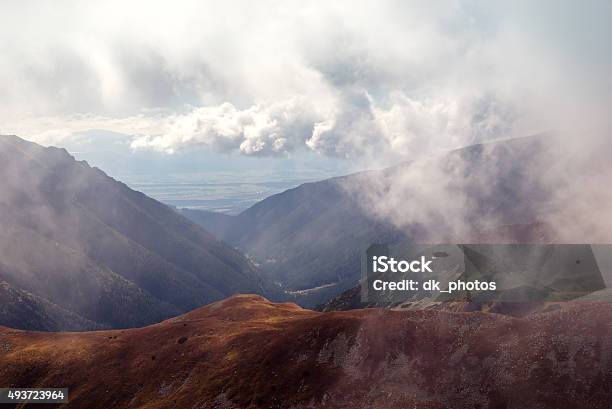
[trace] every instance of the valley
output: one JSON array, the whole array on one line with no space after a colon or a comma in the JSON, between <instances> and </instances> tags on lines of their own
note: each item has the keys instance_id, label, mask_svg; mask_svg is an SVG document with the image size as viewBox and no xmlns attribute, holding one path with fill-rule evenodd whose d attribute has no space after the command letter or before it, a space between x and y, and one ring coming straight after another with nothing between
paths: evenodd
<instances>
[{"instance_id":1,"label":"valley","mask_svg":"<svg viewBox=\"0 0 612 409\"><path fill-rule=\"evenodd\" d=\"M557 139L554 134L541 134L527 137L476 145L388 168L380 171L368 171L306 184L266 198L236 216L196 210L180 210L184 215L247 255L260 267L268 279L279 283L292 300L305 307L314 307L356 286L360 277L361 255L364 248L374 243L392 243L402 241L429 243L462 243L475 242L492 243L551 242L559 240L551 225L541 221L549 217L546 211L554 195L542 180L529 176L534 172L546 169L554 157L549 151ZM418 193L420 188L434 185L433 192ZM391 200L396 200L391 210L385 208ZM404 214L415 214L414 218L406 221ZM494 169L489 166L493 158L497 164Z\"/></svg>"}]
</instances>

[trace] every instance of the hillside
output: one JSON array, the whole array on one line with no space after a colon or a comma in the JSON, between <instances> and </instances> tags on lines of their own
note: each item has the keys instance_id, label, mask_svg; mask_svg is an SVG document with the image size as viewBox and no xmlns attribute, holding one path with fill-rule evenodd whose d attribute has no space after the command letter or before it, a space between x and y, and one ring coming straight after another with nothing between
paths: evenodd
<instances>
[{"instance_id":1,"label":"hillside","mask_svg":"<svg viewBox=\"0 0 612 409\"><path fill-rule=\"evenodd\" d=\"M70 388L70 402L66 408L305 408L476 408L608 408L612 397L612 361L609 323L612 319L611 304L566 303L548 311L515 318L496 314L425 310L390 311L373 309L331 313L320 313L304 310L293 304L273 304L258 296L236 296L149 327L136 329L66 334L24 332L0 328L0 383L4 386L49 386Z\"/></svg>"},{"instance_id":2,"label":"hillside","mask_svg":"<svg viewBox=\"0 0 612 409\"><path fill-rule=\"evenodd\" d=\"M79 330L85 327L132 327L153 323L239 292L264 293L264 287L255 267L238 252L219 241L203 229L163 204L131 189L84 162L78 162L63 149L42 147L13 136L0 136L0 280L10 286L6 296L15 301L15 292L26 292L29 306L13 302L0 310L0 324L30 329L61 330ZM27 312L33 309L39 317L49 313L57 319L35 319Z\"/></svg>"},{"instance_id":3,"label":"hillside","mask_svg":"<svg viewBox=\"0 0 612 409\"><path fill-rule=\"evenodd\" d=\"M206 228L218 237L235 246L245 253L267 273L269 280L281 283L288 291L297 290L292 294L301 305L310 306L354 285L359 276L360 258L359 252L365 242L394 241L403 237L401 232L391 224L373 219L341 186L342 179L332 179L325 181L305 184L265 199L237 216L220 215L196 210L182 210L183 214ZM322 288L309 293L309 288Z\"/></svg>"},{"instance_id":4,"label":"hillside","mask_svg":"<svg viewBox=\"0 0 612 409\"><path fill-rule=\"evenodd\" d=\"M388 243L400 240L414 240L422 242L469 242L475 238L484 242L493 242L490 236L499 237L500 242L520 242L526 238L539 236L539 242L550 236L549 232L530 232L541 229L540 217L547 214L551 189L544 179L533 178L533 174L546 169L550 158L542 153L557 142L553 135L544 134L535 136L472 146L431 157L425 157L380 171L365 172L303 185L265 199L235 217L194 210L182 210L183 214L206 228L216 236L237 247L268 272L271 280L278 282L302 305L311 306L324 302L356 285L360 276L360 257L362 249L373 243ZM508 229L503 226L526 226L527 233L516 227Z\"/></svg>"},{"instance_id":5,"label":"hillside","mask_svg":"<svg viewBox=\"0 0 612 409\"><path fill-rule=\"evenodd\" d=\"M66 328L70 328L76 330L100 329L102 326L79 316L42 298L22 290L14 288L5 282L0 282L0 321L5 325L14 328L22 328L49 331Z\"/></svg>"},{"instance_id":6,"label":"hillside","mask_svg":"<svg viewBox=\"0 0 612 409\"><path fill-rule=\"evenodd\" d=\"M533 259L530 253L537 253L538 244L543 244L558 242L550 226L540 223L531 223L518 225L507 225L484 231L467 239L468 243L503 243L507 245L529 243L526 252L527 256L508 257L503 268L500 262L493 263L481 254L479 262L484 264L496 265L499 270L495 274L488 266L483 268L493 280L498 273L501 280L508 272L520 270L530 273L523 276L526 283L528 276L543 276L542 265L527 267L524 261ZM362 308L380 307L407 308L421 308L427 305L435 305L448 300L440 299L430 303L429 296L424 294L415 294L416 300L409 300L403 299L401 303L397 300L370 300L366 302L362 299L361 282L327 301L315 307L319 311L338 311ZM549 297L545 292L541 292L534 305L521 305L527 301L504 303L490 302L491 300L476 302L471 306L475 309L486 309L493 308L497 312L513 314L514 310L530 310L535 307L539 307ZM584 270L593 274L592 289L581 289L585 294L597 291L607 286L599 268L604 268L608 276L607 270L609 263L599 266L596 260L594 268ZM589 281L579 274L575 274L568 282L578 286L584 285ZM562 254L571 251L564 250L562 245L557 247L557 252ZM444 269L435 272L438 279L444 275ZM607 247L602 252L607 255L611 250ZM502 297L505 291L499 291L496 297ZM579 248L591 246L574 245L569 247ZM516 291L518 288L506 288L505 290ZM540 291L547 287L540 284ZM557 246L548 244L551 250ZM452 271L452 266L447 266L448 271ZM476 266L477 262L472 262L471 266ZM554 275L549 270L546 275ZM605 261L600 258L599 263ZM467 248L474 247L468 244Z\"/></svg>"}]
</instances>

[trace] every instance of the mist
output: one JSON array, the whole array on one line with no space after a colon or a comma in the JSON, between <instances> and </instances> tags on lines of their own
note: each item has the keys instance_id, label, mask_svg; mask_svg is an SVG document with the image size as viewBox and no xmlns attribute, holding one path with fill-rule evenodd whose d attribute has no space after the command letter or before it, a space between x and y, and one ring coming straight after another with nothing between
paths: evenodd
<instances>
[{"instance_id":1,"label":"mist","mask_svg":"<svg viewBox=\"0 0 612 409\"><path fill-rule=\"evenodd\" d=\"M419 227L419 236L412 238L424 242L448 242L461 243L499 241L504 243L507 238L492 238L486 232L505 226L518 231L522 225L543 230L541 237L529 240L563 243L610 243L612 239L612 195L607 187L612 179L612 168L609 160L612 147L609 131L605 129L598 132L572 134L552 132L472 146L462 149L415 159L381 172L365 172L350 180L343 187L368 213L405 231Z\"/></svg>"},{"instance_id":2,"label":"mist","mask_svg":"<svg viewBox=\"0 0 612 409\"><path fill-rule=\"evenodd\" d=\"M379 165L490 140L528 135L554 129L569 133L602 128L610 105L610 30L607 19L609 2L519 2L511 6L496 2L343 2L325 3L265 2L255 5L237 1L227 3L183 1L171 5L131 2L129 6L119 2L67 2L38 2L0 6L3 20L0 53L7 62L0 69L0 85L4 91L0 107L0 133L17 134L44 144L58 144L75 133L91 129L103 129L133 135L132 148L155 150L168 153L199 147L256 156L282 156L302 150Z\"/></svg>"},{"instance_id":3,"label":"mist","mask_svg":"<svg viewBox=\"0 0 612 409\"><path fill-rule=\"evenodd\" d=\"M497 2L404 2L264 3L183 1L170 5L133 2L128 5L113 1L102 4L83 2L38 2L0 7L5 20L0 29L0 53L7 62L0 69L0 85L4 91L0 106L0 133L17 134L40 143L60 145L84 136L85 130L98 129L127 134L132 151L154 151L169 155L201 149L257 157L295 157L307 152L352 163L357 170L405 163L373 181L365 177L348 189L370 213L401 228L418 223L436 238L473 237L474 231L498 225L539 221L552 227L556 241L608 241L610 196L606 189L611 177L608 162L611 100L609 2L597 1L581 4L567 1L515 2L512 6ZM516 150L486 146L476 154L447 154L451 149L550 132L542 141L511 144ZM521 197L521 203L504 203L511 197Z\"/></svg>"}]
</instances>

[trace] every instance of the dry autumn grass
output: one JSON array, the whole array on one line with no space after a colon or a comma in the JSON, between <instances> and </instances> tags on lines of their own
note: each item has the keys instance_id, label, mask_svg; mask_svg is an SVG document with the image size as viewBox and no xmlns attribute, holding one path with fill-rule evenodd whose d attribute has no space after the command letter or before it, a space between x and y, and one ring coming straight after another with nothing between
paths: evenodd
<instances>
[{"instance_id":1,"label":"dry autumn grass","mask_svg":"<svg viewBox=\"0 0 612 409\"><path fill-rule=\"evenodd\" d=\"M323 313L304 310L293 304L273 304L258 296L235 296L152 326L137 329L76 333L39 333L0 328L0 385L4 387L70 387L70 408L450 408L609 408L612 403L612 307L608 304L569 303L556 310L520 318L480 312L471 313L428 310L391 311L378 309Z\"/></svg>"}]
</instances>

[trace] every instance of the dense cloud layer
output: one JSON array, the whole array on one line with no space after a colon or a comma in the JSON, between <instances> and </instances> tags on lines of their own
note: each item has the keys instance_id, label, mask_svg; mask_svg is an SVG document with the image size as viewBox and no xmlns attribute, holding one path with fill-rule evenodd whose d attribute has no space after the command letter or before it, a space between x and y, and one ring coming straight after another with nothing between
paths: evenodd
<instances>
[{"instance_id":1,"label":"dense cloud layer","mask_svg":"<svg viewBox=\"0 0 612 409\"><path fill-rule=\"evenodd\" d=\"M514 2L510 5L466 1L422 2L222 2L182 1L168 3L112 2L34 2L1 5L0 54L6 63L1 66L0 132L20 134L48 144L85 129L100 128L134 135L133 148L171 152L199 145L222 151L238 151L247 155L280 155L307 149L329 155L354 158L409 158L418 153L466 145L478 141L529 134L553 128L588 129L600 126L610 107L610 30L607 17L611 15L610 2Z\"/></svg>"}]
</instances>

